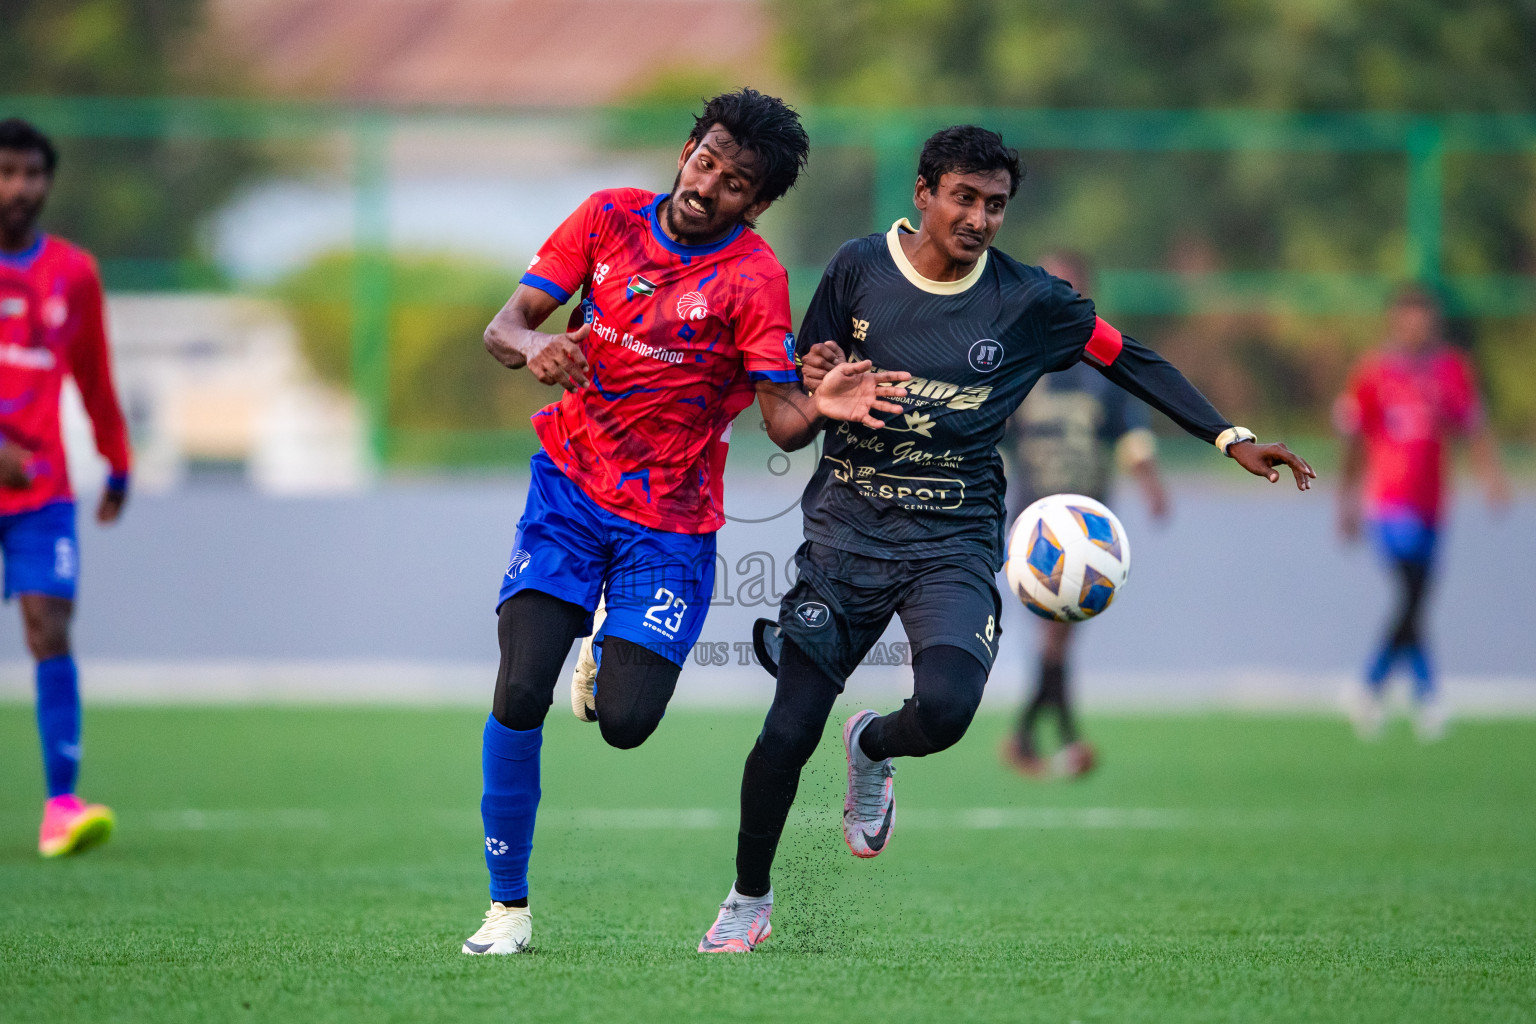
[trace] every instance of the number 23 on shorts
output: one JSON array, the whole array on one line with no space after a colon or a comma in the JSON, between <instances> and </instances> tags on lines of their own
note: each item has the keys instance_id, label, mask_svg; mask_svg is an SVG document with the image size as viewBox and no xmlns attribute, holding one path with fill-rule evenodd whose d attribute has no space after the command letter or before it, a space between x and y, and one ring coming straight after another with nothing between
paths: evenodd
<instances>
[{"instance_id":1,"label":"number 23 on shorts","mask_svg":"<svg viewBox=\"0 0 1536 1024\"><path fill-rule=\"evenodd\" d=\"M655 603L648 608L644 617L646 621L662 627L670 637L674 637L681 625L688 608L687 603L667 588L658 588L654 596Z\"/></svg>"}]
</instances>

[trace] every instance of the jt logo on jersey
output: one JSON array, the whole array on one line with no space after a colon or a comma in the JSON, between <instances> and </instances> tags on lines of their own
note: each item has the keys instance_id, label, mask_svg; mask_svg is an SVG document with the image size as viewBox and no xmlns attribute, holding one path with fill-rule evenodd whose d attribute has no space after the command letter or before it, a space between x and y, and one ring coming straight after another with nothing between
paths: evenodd
<instances>
[{"instance_id":1,"label":"jt logo on jersey","mask_svg":"<svg viewBox=\"0 0 1536 1024\"><path fill-rule=\"evenodd\" d=\"M984 373L993 371L1002 363L1004 354L1002 345L994 339L980 339L973 344L969 351L969 362L973 369Z\"/></svg>"}]
</instances>

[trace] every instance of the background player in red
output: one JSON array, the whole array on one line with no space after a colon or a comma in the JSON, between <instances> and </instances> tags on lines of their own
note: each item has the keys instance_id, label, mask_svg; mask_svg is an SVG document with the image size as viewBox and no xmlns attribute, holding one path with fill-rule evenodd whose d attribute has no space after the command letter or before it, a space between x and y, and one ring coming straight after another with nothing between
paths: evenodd
<instances>
[{"instance_id":1,"label":"background player in red","mask_svg":"<svg viewBox=\"0 0 1536 1024\"><path fill-rule=\"evenodd\" d=\"M1486 485L1489 502L1499 507L1509 502L1509 487L1500 465L1496 442L1479 401L1476 374L1468 357L1444 343L1440 305L1430 292L1412 285L1399 291L1388 308L1386 342L1360 359L1335 407L1335 421L1346 442L1341 487L1340 526L1345 538L1357 539L1365 522L1395 574L1399 604L1366 674L1366 685L1355 710L1357 729L1367 738L1378 735L1383 722L1382 691L1393 668L1402 660L1413 674L1417 730L1422 739L1436 739L1444 733L1445 714L1423 638L1421 620L1423 604L1433 572L1446 489L1447 441L1459 435L1468 438L1471 456Z\"/></svg>"},{"instance_id":2,"label":"background player in red","mask_svg":"<svg viewBox=\"0 0 1536 1024\"><path fill-rule=\"evenodd\" d=\"M538 803L542 727L562 665L576 639L590 634L599 597L606 595L607 616L595 640L605 652L596 677L595 710L604 740L621 749L640 745L658 726L688 652L700 633L713 588L716 531L724 524L722 477L732 422L756 397L770 438L791 451L811 441L825 416L878 426L872 411L892 412L905 372L871 373L867 361L826 379L814 400L802 389L795 365L786 274L767 244L750 228L757 217L793 185L808 153L808 139L794 112L777 99L746 89L709 100L681 151L676 181L665 195L632 188L599 191L584 202L543 245L515 293L485 332L486 347L504 365L565 389L564 396L532 417L543 449L531 460L532 482L498 600L501 663L483 741L483 817L492 902L483 924L462 946L468 954L522 952L531 938L527 873ZM565 334L542 334L535 329L578 291L583 299Z\"/></svg>"},{"instance_id":3,"label":"background player in red","mask_svg":"<svg viewBox=\"0 0 1536 1024\"><path fill-rule=\"evenodd\" d=\"M57 164L56 148L36 127L17 119L0 120L0 546L4 559L4 596L19 598L28 648L36 662L37 714L48 792L38 846L45 858L77 852L108 838L114 819L108 807L83 803L74 792L80 757L81 709L69 635L79 566L74 507L60 428L60 390L66 373L74 377L94 427L97 447L110 465L110 475L96 511L98 522L111 523L119 518L128 492L129 452L125 423L113 386L104 325L101 283L92 257L66 241L38 232L38 220L52 185Z\"/></svg>"}]
</instances>

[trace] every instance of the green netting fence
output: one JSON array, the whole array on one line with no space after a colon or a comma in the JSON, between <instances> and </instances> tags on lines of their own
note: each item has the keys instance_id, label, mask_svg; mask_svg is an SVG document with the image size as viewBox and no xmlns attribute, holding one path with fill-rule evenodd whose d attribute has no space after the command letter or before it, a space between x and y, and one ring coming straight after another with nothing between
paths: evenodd
<instances>
[{"instance_id":1,"label":"green netting fence","mask_svg":"<svg viewBox=\"0 0 1536 1024\"><path fill-rule=\"evenodd\" d=\"M1166 350L1220 401L1260 405L1273 424L1322 430L1322 410L1354 352L1376 335L1383 299L1410 278L1437 286L1486 372L1499 420L1514 434L1536 439L1536 244L1536 115L1296 114L1266 111L863 110L815 108L802 111L814 145L812 163L798 190L766 216L762 228L790 270L794 300L802 307L836 244L910 213L917 152L931 130L969 121L993 127L1024 152L1031 173L998 244L1024 259L1063 245L1090 253L1099 267L1093 297L1118 321ZM178 147L254 152L259 158L224 161L252 180L321 173L346 181L351 197L349 255L328 277L330 316L309 317L345 351L336 371L362 400L373 450L384 463L436 465L498 463L530 450L525 408L547 397L525 388L486 397L483 416L448 389L412 406L417 364L403 337L414 321L454 319L466 352L478 347L477 321L517 279L510 263L463 293L453 272L404 267L389 213L402 139L430 150L433 139L516 137L532 149L573 145L653 169L656 180L611 182L665 188L692 114L672 108L541 111L383 110L240 100L14 97L0 98L0 112L32 118L69 148L133 161L134 146L160 145L153 159L169 184L176 181ZM146 254L127 241L97 246L109 290L269 289L233 278L196 245ZM460 372L465 389L478 386L481 363ZM111 218L113 207L103 200L95 216Z\"/></svg>"}]
</instances>

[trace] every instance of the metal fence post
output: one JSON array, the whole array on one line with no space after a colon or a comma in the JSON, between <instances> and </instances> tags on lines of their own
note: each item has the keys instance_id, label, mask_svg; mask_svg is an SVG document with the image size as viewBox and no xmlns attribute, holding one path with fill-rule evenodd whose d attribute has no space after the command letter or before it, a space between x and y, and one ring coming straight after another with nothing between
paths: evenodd
<instances>
[{"instance_id":1,"label":"metal fence post","mask_svg":"<svg viewBox=\"0 0 1536 1024\"><path fill-rule=\"evenodd\" d=\"M1416 279L1431 286L1438 286L1442 280L1443 187L1445 146L1441 126L1435 120L1417 120L1409 130L1407 141L1408 176L1407 189L1407 272Z\"/></svg>"},{"instance_id":2,"label":"metal fence post","mask_svg":"<svg viewBox=\"0 0 1536 1024\"><path fill-rule=\"evenodd\" d=\"M365 418L369 451L376 463L383 464L388 453L389 342L391 279L389 259L388 154L391 133L387 115L371 112L358 115L353 130L354 158L354 246L351 344L353 381Z\"/></svg>"}]
</instances>

